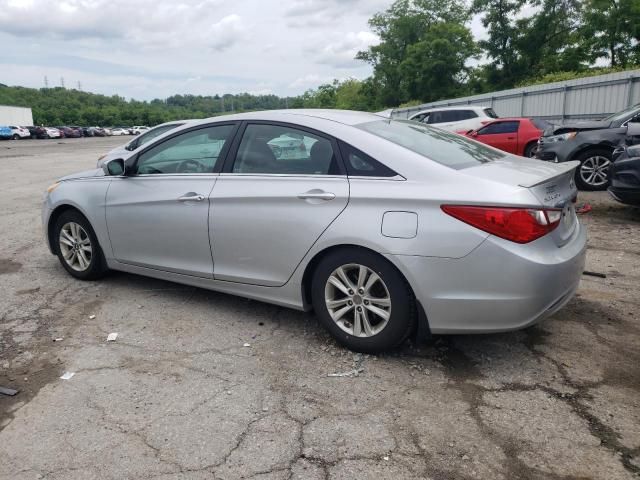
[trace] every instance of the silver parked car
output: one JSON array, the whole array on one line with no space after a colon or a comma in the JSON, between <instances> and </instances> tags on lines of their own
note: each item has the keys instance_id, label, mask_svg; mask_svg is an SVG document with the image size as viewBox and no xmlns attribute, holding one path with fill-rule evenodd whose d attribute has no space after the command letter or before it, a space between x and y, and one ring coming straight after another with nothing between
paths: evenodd
<instances>
[{"instance_id":1,"label":"silver parked car","mask_svg":"<svg viewBox=\"0 0 640 480\"><path fill-rule=\"evenodd\" d=\"M168 131L123 158L109 160L102 168L67 176L50 186L44 202L42 217L49 247L70 274L80 279L96 279L111 269L160 278L314 312L337 340L356 351L375 352L399 345L418 328L435 333L473 333L507 331L527 327L560 309L575 294L584 265L586 236L573 208L576 192L572 174L577 163L552 164L516 157L455 134L411 121L394 120L362 112L311 110L290 110L239 114L192 122ZM272 148L276 138L301 138L304 147L286 151Z\"/></svg>"}]
</instances>

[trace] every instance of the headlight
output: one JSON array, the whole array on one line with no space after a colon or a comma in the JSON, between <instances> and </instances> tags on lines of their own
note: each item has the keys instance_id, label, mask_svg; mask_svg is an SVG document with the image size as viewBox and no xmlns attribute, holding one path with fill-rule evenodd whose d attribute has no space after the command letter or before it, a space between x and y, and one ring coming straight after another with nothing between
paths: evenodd
<instances>
[{"instance_id":1,"label":"headlight","mask_svg":"<svg viewBox=\"0 0 640 480\"><path fill-rule=\"evenodd\" d=\"M52 193L60 184L60 182L57 182L51 185L47 188L47 193Z\"/></svg>"},{"instance_id":2,"label":"headlight","mask_svg":"<svg viewBox=\"0 0 640 480\"><path fill-rule=\"evenodd\" d=\"M549 136L544 139L545 143L558 142L569 140L574 138L577 134L577 132L570 132L564 134Z\"/></svg>"}]
</instances>

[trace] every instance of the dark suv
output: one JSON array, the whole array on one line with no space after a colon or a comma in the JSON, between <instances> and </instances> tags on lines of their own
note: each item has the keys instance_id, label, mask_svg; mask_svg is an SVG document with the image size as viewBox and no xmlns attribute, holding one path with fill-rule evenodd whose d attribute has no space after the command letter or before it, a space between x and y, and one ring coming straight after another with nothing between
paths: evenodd
<instances>
[{"instance_id":1,"label":"dark suv","mask_svg":"<svg viewBox=\"0 0 640 480\"><path fill-rule=\"evenodd\" d=\"M562 162L573 160L580 160L580 166L576 170L575 179L577 187L583 190L606 190L609 183L608 175L613 151L625 137L628 123L635 122L640 122L640 103L622 111L607 117L599 121L569 123L562 125L552 125L544 131L543 135L540 139L536 158L547 161Z\"/></svg>"}]
</instances>

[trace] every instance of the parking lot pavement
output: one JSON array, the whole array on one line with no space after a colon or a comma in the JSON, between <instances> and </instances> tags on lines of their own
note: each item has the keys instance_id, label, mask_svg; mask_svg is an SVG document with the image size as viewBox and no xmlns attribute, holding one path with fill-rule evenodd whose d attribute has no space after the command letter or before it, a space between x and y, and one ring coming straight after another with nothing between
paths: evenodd
<instances>
[{"instance_id":1,"label":"parking lot pavement","mask_svg":"<svg viewBox=\"0 0 640 480\"><path fill-rule=\"evenodd\" d=\"M97 283L72 280L43 244L39 215L42 192L59 175L93 167L99 155L126 138L0 142L0 205L0 385L21 390L15 397L0 396L0 478L23 479L155 478L168 479L241 478L358 479L639 479L640 473L640 213L612 202L605 193L580 194L595 207L583 219L590 231L587 269L607 274L606 278L584 277L576 299L540 326L509 334L434 338L429 343L378 356L356 355L336 345L311 315L226 295L117 272ZM358 377L326 376L362 368ZM119 332L116 342L105 342L110 332ZM59 378L66 370L76 374L67 381Z\"/></svg>"}]
</instances>

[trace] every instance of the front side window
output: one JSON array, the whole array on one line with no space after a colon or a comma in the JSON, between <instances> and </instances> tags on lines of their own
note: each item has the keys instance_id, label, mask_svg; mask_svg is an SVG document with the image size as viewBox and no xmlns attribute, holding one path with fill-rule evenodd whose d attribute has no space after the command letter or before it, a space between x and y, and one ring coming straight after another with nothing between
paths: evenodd
<instances>
[{"instance_id":1,"label":"front side window","mask_svg":"<svg viewBox=\"0 0 640 480\"><path fill-rule=\"evenodd\" d=\"M478 130L478 135L494 134L498 134L515 133L518 131L519 123L518 121L506 121L504 122L495 122L488 125Z\"/></svg>"},{"instance_id":2,"label":"front side window","mask_svg":"<svg viewBox=\"0 0 640 480\"><path fill-rule=\"evenodd\" d=\"M486 146L478 142L472 141L460 135L410 121L398 120L377 120L356 125L356 127L403 147L443 165L456 169L461 169L474 166L507 157L508 154Z\"/></svg>"},{"instance_id":3,"label":"front side window","mask_svg":"<svg viewBox=\"0 0 640 480\"><path fill-rule=\"evenodd\" d=\"M323 137L301 130L286 126L262 124L249 124L246 128L234 162L232 172L246 174L279 174L302 175L336 175L341 173L337 158L331 141Z\"/></svg>"},{"instance_id":4,"label":"front side window","mask_svg":"<svg viewBox=\"0 0 640 480\"><path fill-rule=\"evenodd\" d=\"M136 167L136 173L141 174L205 173L213 172L219 156L236 125L219 125L186 132L176 136L159 144L140 154Z\"/></svg>"}]
</instances>

